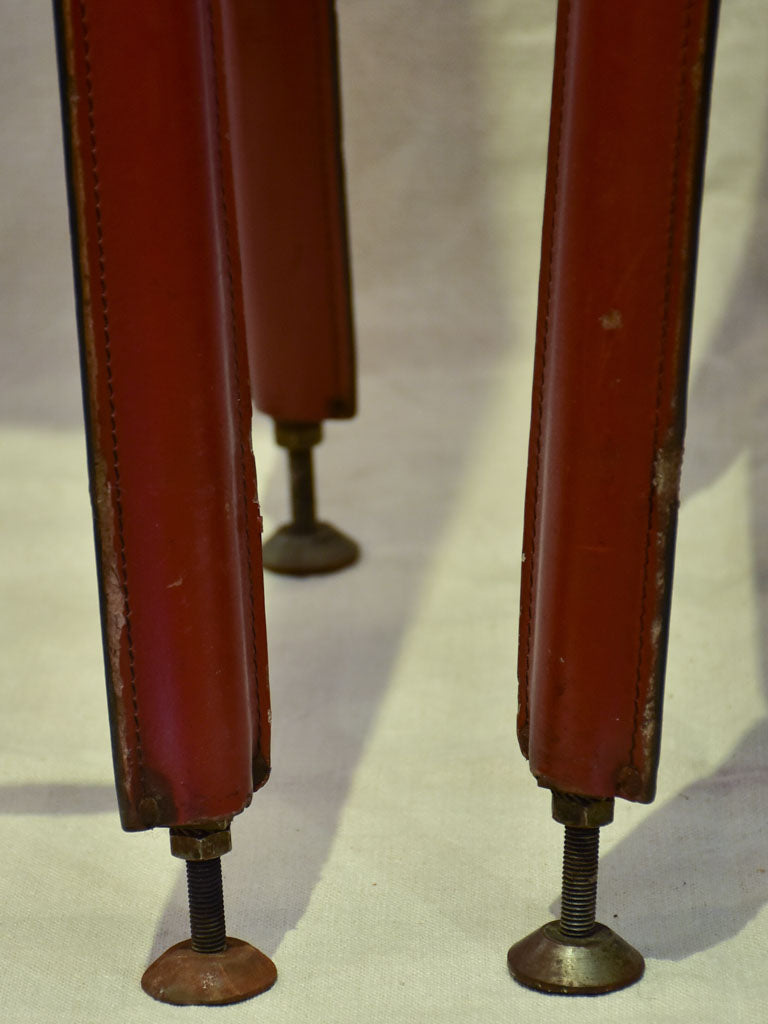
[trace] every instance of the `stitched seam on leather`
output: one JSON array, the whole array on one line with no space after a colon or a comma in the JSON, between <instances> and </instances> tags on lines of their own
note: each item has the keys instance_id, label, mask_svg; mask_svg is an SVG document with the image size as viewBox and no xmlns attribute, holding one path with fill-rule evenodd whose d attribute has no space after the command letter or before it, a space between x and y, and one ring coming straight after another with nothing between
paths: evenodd
<instances>
[{"instance_id":1,"label":"stitched seam on leather","mask_svg":"<svg viewBox=\"0 0 768 1024\"><path fill-rule=\"evenodd\" d=\"M131 623L132 613L129 593L123 510L119 460L109 318L109 307L106 282L106 265L101 204L101 189L95 125L94 93L86 3L80 1L80 11L83 34L83 49L86 89L87 109L97 244L100 298L105 346L105 361L114 477L115 481L115 503L120 553L120 583L125 609L125 625L128 653L132 714L135 730L140 783L142 791L146 792L144 756L140 724L136 682L135 655Z\"/></svg>"},{"instance_id":2,"label":"stitched seam on leather","mask_svg":"<svg viewBox=\"0 0 768 1024\"><path fill-rule=\"evenodd\" d=\"M218 72L219 64L212 6L210 1L207 5L208 23L213 70L213 90L216 138L216 155L223 226L225 260L230 319L230 336L235 387L242 500L244 516L245 542L248 582L248 592L251 617L251 631L257 711L257 748L260 752L262 727L261 720L255 602L253 583L253 568L249 522L248 496L245 447L243 441L243 424L240 370L237 348L237 321L235 303L235 291L230 243L231 229L224 179L224 166L221 125L221 110L218 85Z\"/></svg>"},{"instance_id":3,"label":"stitched seam on leather","mask_svg":"<svg viewBox=\"0 0 768 1024\"><path fill-rule=\"evenodd\" d=\"M629 754L629 764L636 768L635 749L640 717L640 693L649 584L650 555L654 510L654 481L663 394L664 372L666 364L666 341L669 331L676 214L684 118L683 114L685 85L691 28L691 12L695 0L687 0L680 56L677 120L671 174L671 189L666 237L667 254L663 295L653 441L650 468L648 512L645 547L637 664L632 735Z\"/></svg>"},{"instance_id":4,"label":"stitched seam on leather","mask_svg":"<svg viewBox=\"0 0 768 1024\"><path fill-rule=\"evenodd\" d=\"M547 289L541 351L541 365L538 392L536 398L536 448L534 486L532 501L532 514L529 582L527 604L527 622L525 676L525 721L529 722L530 670L536 560L537 522L539 511L539 501L544 382L547 365L547 350L550 334L550 314L553 280L553 268L555 249L555 232L558 216L558 202L560 194L560 160L564 120L566 76L568 68L568 53L571 4L569 0L566 11L563 45L563 60L559 115L553 175L553 194L550 224L550 240L547 271Z\"/></svg>"}]
</instances>

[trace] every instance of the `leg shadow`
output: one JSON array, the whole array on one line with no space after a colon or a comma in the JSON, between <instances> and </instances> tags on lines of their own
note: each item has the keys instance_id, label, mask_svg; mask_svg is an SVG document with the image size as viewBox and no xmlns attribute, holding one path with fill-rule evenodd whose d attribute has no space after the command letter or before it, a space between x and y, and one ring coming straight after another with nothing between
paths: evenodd
<instances>
[{"instance_id":1,"label":"leg shadow","mask_svg":"<svg viewBox=\"0 0 768 1024\"><path fill-rule=\"evenodd\" d=\"M712 774L688 786L644 820L641 825L609 851L600 864L600 892L605 906L619 908L621 917L631 921L631 941L649 957L675 961L715 946L739 933L768 902L768 719L762 719L745 735L728 759Z\"/></svg>"}]
</instances>

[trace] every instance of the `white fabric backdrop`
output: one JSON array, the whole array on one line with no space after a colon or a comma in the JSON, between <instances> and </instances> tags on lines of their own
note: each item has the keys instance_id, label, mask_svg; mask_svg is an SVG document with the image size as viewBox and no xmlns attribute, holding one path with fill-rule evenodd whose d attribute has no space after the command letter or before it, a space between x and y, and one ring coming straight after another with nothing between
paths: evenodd
<instances>
[{"instance_id":1,"label":"white fabric backdrop","mask_svg":"<svg viewBox=\"0 0 768 1024\"><path fill-rule=\"evenodd\" d=\"M274 777L234 827L235 851L224 860L230 932L262 946L279 964L279 984L255 1003L218 1010L164 1008L141 993L137 979L153 955L187 934L183 865L169 856L166 833L122 834L113 797L84 453L50 5L39 0L3 0L0 4L0 651L0 807L3 859L0 881L0 1014L6 1022L69 1022L264 1019L276 1024L554 1021L763 1021L768 984L768 728L766 721L768 586L768 246L768 12L760 0L728 0L723 9L712 118L659 795L651 808L618 803L616 823L604 831L599 914L646 954L646 978L631 990L592 1001L544 997L517 987L506 974L506 948L557 909L561 833L518 751L514 735L518 568L554 20L553 0L340 0L347 153L361 377L361 414L353 424L332 425L318 457L321 511L363 542L365 561L338 577L300 582L270 578L267 591L275 726ZM268 529L285 514L285 475L266 421L258 421L255 446Z\"/></svg>"}]
</instances>

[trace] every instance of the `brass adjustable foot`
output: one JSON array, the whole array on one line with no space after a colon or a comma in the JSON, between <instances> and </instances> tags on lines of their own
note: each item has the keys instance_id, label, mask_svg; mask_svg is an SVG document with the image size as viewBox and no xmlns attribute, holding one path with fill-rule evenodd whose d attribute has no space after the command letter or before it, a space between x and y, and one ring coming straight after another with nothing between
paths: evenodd
<instances>
[{"instance_id":1,"label":"brass adjustable foot","mask_svg":"<svg viewBox=\"0 0 768 1024\"><path fill-rule=\"evenodd\" d=\"M565 833L561 917L559 921L550 922L512 946L508 954L508 964L512 976L523 985L546 993L593 995L621 989L640 979L645 968L642 955L610 929L595 921L599 843L599 828L613 819L613 800L595 800L553 792L553 817L565 826Z\"/></svg>"},{"instance_id":2,"label":"brass adjustable foot","mask_svg":"<svg viewBox=\"0 0 768 1024\"><path fill-rule=\"evenodd\" d=\"M191 932L191 939L173 945L148 967L142 978L142 988L155 999L175 1005L221 1005L242 1001L269 989L278 977L275 965L267 956L246 942L226 936L220 856L232 848L229 827L215 832L187 829L171 829L171 852L186 860Z\"/></svg>"},{"instance_id":3,"label":"brass adjustable foot","mask_svg":"<svg viewBox=\"0 0 768 1024\"><path fill-rule=\"evenodd\" d=\"M300 576L332 572L353 564L359 558L359 547L354 541L330 524L318 522L315 513L315 494L312 455L312 447L322 439L322 427L320 423L298 424L275 423L276 442L289 451L292 521L282 526L263 545L263 561L266 568L278 573Z\"/></svg>"}]
</instances>

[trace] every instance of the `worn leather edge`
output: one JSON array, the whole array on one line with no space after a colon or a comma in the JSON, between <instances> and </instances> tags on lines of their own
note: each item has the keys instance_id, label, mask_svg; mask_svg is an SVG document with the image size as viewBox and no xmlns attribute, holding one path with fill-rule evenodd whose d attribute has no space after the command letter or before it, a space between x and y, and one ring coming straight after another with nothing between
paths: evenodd
<instances>
[{"instance_id":1,"label":"worn leather edge","mask_svg":"<svg viewBox=\"0 0 768 1024\"><path fill-rule=\"evenodd\" d=\"M225 258L229 277L232 355L237 395L237 412L243 485L243 502L246 531L244 554L247 578L244 582L249 595L256 706L253 710L254 744L251 769L254 792L267 783L271 772L271 716L261 539L262 523L258 498L255 462L252 447L252 402L242 294L242 277L236 226L231 222L236 213L235 183L230 151L223 141L229 138L228 105L223 94L226 89L226 73L222 43L221 0L209 0L207 8L214 79L217 154L218 171L221 181L220 206L226 242Z\"/></svg>"},{"instance_id":2,"label":"worn leather edge","mask_svg":"<svg viewBox=\"0 0 768 1024\"><path fill-rule=\"evenodd\" d=\"M531 403L532 407L527 469L522 552L520 614L518 645L518 675L519 679L517 733L522 753L527 759L529 750L529 676L535 609L534 573L537 549L537 513L539 501L539 475L543 413L543 392L549 334L549 321L552 286L552 268L558 209L557 192L564 117L565 70L567 65L571 0L559 0L553 66L552 99L547 161L547 180L545 189L536 335Z\"/></svg>"},{"instance_id":3,"label":"worn leather edge","mask_svg":"<svg viewBox=\"0 0 768 1024\"><path fill-rule=\"evenodd\" d=\"M106 583L114 558L114 548L104 539L114 532L113 518L101 497L104 473L99 464L98 419L91 413L96 401L91 380L95 372L93 356L93 332L84 311L92 308L93 300L86 253L85 202L84 173L77 145L74 140L77 103L81 100L77 95L74 44L72 33L72 0L53 0L54 21L59 73L62 125L76 312L89 484L93 521L99 604L102 624L114 613L114 601ZM121 824L125 830L140 830L152 827L134 812L135 801L131 795L136 783L134 770L127 764L120 739L126 728L125 711L111 682L115 652L110 647L107 629L101 630L104 659L112 754Z\"/></svg>"},{"instance_id":4,"label":"worn leather edge","mask_svg":"<svg viewBox=\"0 0 768 1024\"><path fill-rule=\"evenodd\" d=\"M650 644L653 663L649 676L651 685L643 708L638 694L634 731L627 765L617 780L616 795L632 801L651 803L655 798L661 742L666 667L669 639L680 487L687 411L687 396L701 210L720 0L709 0L703 31L698 41L698 56L694 66L699 68L699 102L691 127L690 165L683 168L687 182L687 200L680 214L679 240L676 250L683 267L680 284L679 317L672 327L678 337L672 351L676 357L672 406L677 414L664 439L657 437L651 462L651 477L649 483L649 544L653 517L660 524L656 528L664 584L659 587L649 633L653 634L658 623L658 639ZM644 641L641 628L639 640L638 673L639 677Z\"/></svg>"},{"instance_id":5,"label":"worn leather edge","mask_svg":"<svg viewBox=\"0 0 768 1024\"><path fill-rule=\"evenodd\" d=\"M75 45L72 24L74 0L52 0L59 75L63 137L81 375L100 608L112 752L121 824L126 831L146 830L158 824L188 824L175 819L174 809L152 795L170 792L170 787L143 764L138 708L130 714L127 701L122 697L121 653L109 639L116 632L107 627L111 619L124 621L129 615L126 610L125 580L116 559L115 531L118 527L101 458L95 387L97 363L94 353L94 330L87 312L95 307L88 265L86 215L86 177L75 138L77 105L86 99L78 94ZM233 313L234 372L239 376L242 395L238 402L244 481L245 520L248 534L248 572L252 607L263 600L260 533L261 527L250 438L251 403L241 314ZM269 696L264 618L252 617L254 656L258 666L256 682L258 706L255 710L256 739L252 762L253 786L259 789L269 778ZM232 200L231 170L222 155L220 170L223 187ZM233 289L239 285L236 252L232 258ZM252 802L250 793L239 810ZM195 818L195 824L204 825L207 819ZM233 310L241 309L242 303L233 302Z\"/></svg>"},{"instance_id":6,"label":"worn leather edge","mask_svg":"<svg viewBox=\"0 0 768 1024\"><path fill-rule=\"evenodd\" d=\"M677 416L664 438L654 438L649 485L649 543L653 531L657 536L664 575L643 615L651 627L640 621L636 710L628 763L616 781L615 795L643 803L654 800L661 734L661 714L668 640L680 473L682 458L688 369L702 185L719 6L719 0L709 0L698 61L700 102L691 126L690 163L683 168L688 188L684 209L673 212L677 257L686 261L680 276L678 316L669 329L677 338L671 349L676 359L673 392ZM522 755L529 757L529 733L530 659L536 615L536 552L539 494L539 471L551 293L553 286L552 273L558 209L558 183L564 107L564 87L568 56L568 31L573 0L561 0L558 9L547 169L539 297L524 525L518 660L519 698L517 731ZM646 654L646 638L653 633L650 687L640 708L640 665ZM562 788L561 781L538 774L538 783L549 788ZM644 746L643 771L636 768L638 746Z\"/></svg>"}]
</instances>

